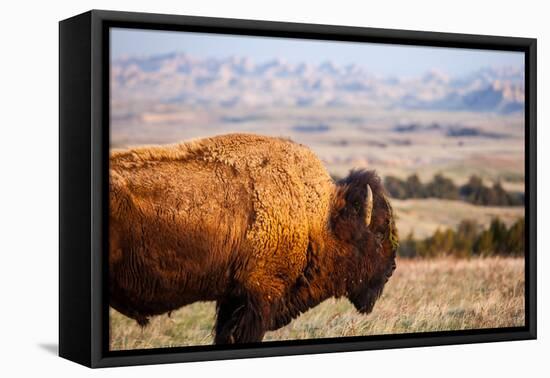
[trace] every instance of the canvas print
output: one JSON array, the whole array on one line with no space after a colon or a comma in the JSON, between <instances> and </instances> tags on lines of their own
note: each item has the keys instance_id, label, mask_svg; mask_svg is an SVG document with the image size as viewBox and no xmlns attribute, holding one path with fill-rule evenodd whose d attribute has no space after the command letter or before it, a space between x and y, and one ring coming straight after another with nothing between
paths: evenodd
<instances>
[{"instance_id":1,"label":"canvas print","mask_svg":"<svg viewBox=\"0 0 550 378\"><path fill-rule=\"evenodd\" d=\"M525 325L525 60L523 52L249 36L118 28L110 28L109 256L108 260L109 347L111 351L300 340L521 327Z\"/></svg>"}]
</instances>

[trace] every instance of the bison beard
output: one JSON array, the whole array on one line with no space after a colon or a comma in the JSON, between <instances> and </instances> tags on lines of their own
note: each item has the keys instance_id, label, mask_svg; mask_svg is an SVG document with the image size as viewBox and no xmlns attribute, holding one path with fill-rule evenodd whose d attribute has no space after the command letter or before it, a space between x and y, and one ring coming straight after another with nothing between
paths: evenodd
<instances>
[{"instance_id":1,"label":"bison beard","mask_svg":"<svg viewBox=\"0 0 550 378\"><path fill-rule=\"evenodd\" d=\"M149 147L111 153L110 170L110 207L109 298L113 308L145 326L150 316L166 313L196 301L217 301L217 316L215 330L215 344L260 342L266 331L280 328L302 313L331 297L347 297L361 313L370 313L394 269L397 236L391 207L377 175L373 171L353 170L346 179L334 183L317 157L306 147L287 140L253 135L233 134L165 147Z\"/></svg>"}]
</instances>

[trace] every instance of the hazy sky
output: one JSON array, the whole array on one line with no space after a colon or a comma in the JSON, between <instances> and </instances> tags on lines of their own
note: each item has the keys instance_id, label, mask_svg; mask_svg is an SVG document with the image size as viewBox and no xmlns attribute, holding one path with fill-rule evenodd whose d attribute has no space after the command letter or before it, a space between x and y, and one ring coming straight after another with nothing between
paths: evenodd
<instances>
[{"instance_id":1,"label":"hazy sky","mask_svg":"<svg viewBox=\"0 0 550 378\"><path fill-rule=\"evenodd\" d=\"M326 61L344 65L355 63L364 67L373 74L387 76L417 76L434 69L456 76L464 75L484 67L490 66L494 67L505 66L523 67L524 54L520 52L508 52L485 50L459 49L363 43L324 41L264 37L232 36L213 34L114 28L111 32L111 58L116 59L125 55L151 55L175 52L183 52L199 57L208 57L225 58L231 56L246 56L257 62L263 62L277 58L293 63L307 62L317 64Z\"/></svg>"}]
</instances>

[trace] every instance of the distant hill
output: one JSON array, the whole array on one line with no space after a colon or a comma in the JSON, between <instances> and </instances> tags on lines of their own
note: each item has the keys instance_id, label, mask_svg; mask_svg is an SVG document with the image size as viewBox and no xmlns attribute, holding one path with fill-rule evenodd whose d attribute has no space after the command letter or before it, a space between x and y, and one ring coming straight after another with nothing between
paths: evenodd
<instances>
[{"instance_id":1,"label":"distant hill","mask_svg":"<svg viewBox=\"0 0 550 378\"><path fill-rule=\"evenodd\" d=\"M437 110L509 113L521 112L524 108L524 80L523 67L495 68L482 69L464 77L452 77L434 70L416 78L386 78L373 75L367 68L354 65L340 66L328 61L317 65L303 63L293 64L278 59L266 62L253 62L247 58L235 57L224 59L194 57L181 52L163 55L121 58L112 62L112 96L116 117L134 113L147 104L181 104L205 107L214 106L230 108L240 106L290 106L301 107L324 106L331 107L354 106L379 106L390 108Z\"/></svg>"}]
</instances>

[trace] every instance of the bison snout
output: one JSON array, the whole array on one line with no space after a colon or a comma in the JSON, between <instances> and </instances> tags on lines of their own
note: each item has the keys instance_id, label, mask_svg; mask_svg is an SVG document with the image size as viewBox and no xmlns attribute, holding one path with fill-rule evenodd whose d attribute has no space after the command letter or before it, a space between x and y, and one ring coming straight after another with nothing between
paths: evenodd
<instances>
[{"instance_id":1,"label":"bison snout","mask_svg":"<svg viewBox=\"0 0 550 378\"><path fill-rule=\"evenodd\" d=\"M394 262L386 271L384 274L384 284L388 282L396 268L396 264Z\"/></svg>"},{"instance_id":2,"label":"bison snout","mask_svg":"<svg viewBox=\"0 0 550 378\"><path fill-rule=\"evenodd\" d=\"M396 267L396 265L395 260L388 269L385 274L386 280L386 282L392 276L394 271L395 271Z\"/></svg>"}]
</instances>

